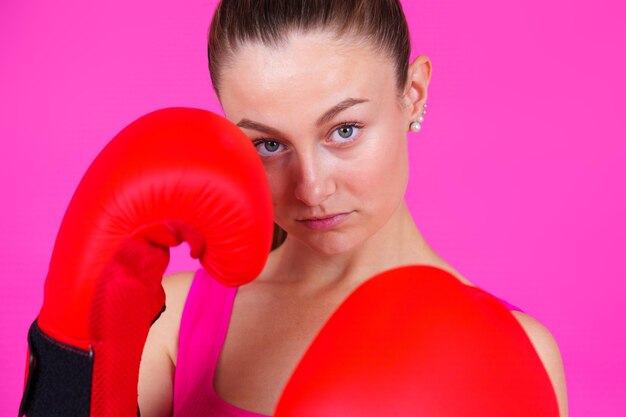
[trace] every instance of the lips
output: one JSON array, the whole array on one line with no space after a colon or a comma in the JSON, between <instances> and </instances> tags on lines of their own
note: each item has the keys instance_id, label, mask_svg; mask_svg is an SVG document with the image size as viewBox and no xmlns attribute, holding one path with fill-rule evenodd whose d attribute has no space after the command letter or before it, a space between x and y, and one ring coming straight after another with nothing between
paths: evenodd
<instances>
[{"instance_id":1,"label":"lips","mask_svg":"<svg viewBox=\"0 0 626 417\"><path fill-rule=\"evenodd\" d=\"M334 214L326 215L322 217L313 217L301 219L297 220L299 221L310 221L323 220L331 218L341 214L347 214L345 213L338 213Z\"/></svg>"},{"instance_id":2,"label":"lips","mask_svg":"<svg viewBox=\"0 0 626 417\"><path fill-rule=\"evenodd\" d=\"M340 213L320 218L312 218L297 220L302 223L307 227L312 230L329 230L334 228L344 221L352 212L346 213Z\"/></svg>"}]
</instances>

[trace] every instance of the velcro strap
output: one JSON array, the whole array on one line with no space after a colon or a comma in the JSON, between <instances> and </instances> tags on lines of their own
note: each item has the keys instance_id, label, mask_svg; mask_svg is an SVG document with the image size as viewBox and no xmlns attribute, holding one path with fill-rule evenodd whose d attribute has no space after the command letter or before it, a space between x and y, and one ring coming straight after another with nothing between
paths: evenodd
<instances>
[{"instance_id":1,"label":"velcro strap","mask_svg":"<svg viewBox=\"0 0 626 417\"><path fill-rule=\"evenodd\" d=\"M87 351L61 342L45 334L38 326L36 319L29 328L28 339L30 354L28 377L20 406L19 416L37 417L54 416L89 417L94 356L93 350Z\"/></svg>"}]
</instances>

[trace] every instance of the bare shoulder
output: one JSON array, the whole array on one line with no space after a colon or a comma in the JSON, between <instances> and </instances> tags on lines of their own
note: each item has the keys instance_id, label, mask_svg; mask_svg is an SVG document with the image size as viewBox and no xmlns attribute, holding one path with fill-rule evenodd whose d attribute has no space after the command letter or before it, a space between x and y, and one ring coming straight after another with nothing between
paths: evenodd
<instances>
[{"instance_id":1,"label":"bare shoulder","mask_svg":"<svg viewBox=\"0 0 626 417\"><path fill-rule=\"evenodd\" d=\"M138 384L138 404L142 416L151 417L166 417L172 415L173 399L173 388L180 321L187 294L193 279L193 273L183 272L165 276L162 280L162 285L164 289L166 309L150 327L144 347L140 364Z\"/></svg>"},{"instance_id":2,"label":"bare shoulder","mask_svg":"<svg viewBox=\"0 0 626 417\"><path fill-rule=\"evenodd\" d=\"M178 341L178 336L180 328L180 323L184 307L195 273L191 271L184 271L170 274L163 276L162 284L166 298L166 310L153 326L159 328L154 330L161 333L165 349L173 364L176 364Z\"/></svg>"},{"instance_id":3,"label":"bare shoulder","mask_svg":"<svg viewBox=\"0 0 626 417\"><path fill-rule=\"evenodd\" d=\"M567 393L563 362L558 344L549 329L530 315L517 311L510 311L524 329L536 350L550 378L556 393L560 411L560 417L568 417L568 412Z\"/></svg>"},{"instance_id":4,"label":"bare shoulder","mask_svg":"<svg viewBox=\"0 0 626 417\"><path fill-rule=\"evenodd\" d=\"M178 297L182 295L186 298L186 296L189 290L194 277L195 273L194 271L183 271L170 274L164 276L162 280L162 284L167 296L167 295L171 295L173 297Z\"/></svg>"},{"instance_id":5,"label":"bare shoulder","mask_svg":"<svg viewBox=\"0 0 626 417\"><path fill-rule=\"evenodd\" d=\"M466 278L457 270L448 263L442 259L436 256L431 257L433 258L423 262L418 262L426 265L435 267L442 270L446 272L455 278L462 283L468 286L475 287L475 285Z\"/></svg>"}]
</instances>

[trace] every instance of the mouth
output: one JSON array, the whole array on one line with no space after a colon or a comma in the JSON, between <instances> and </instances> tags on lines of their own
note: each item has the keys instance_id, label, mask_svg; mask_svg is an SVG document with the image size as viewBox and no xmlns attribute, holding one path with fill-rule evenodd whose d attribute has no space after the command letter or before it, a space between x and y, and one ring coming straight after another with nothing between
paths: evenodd
<instances>
[{"instance_id":1,"label":"mouth","mask_svg":"<svg viewBox=\"0 0 626 417\"><path fill-rule=\"evenodd\" d=\"M345 220L352 212L348 212L346 213L341 213L333 214L328 216L320 217L315 217L303 219L297 221L303 224L310 229L315 230L329 230L337 226Z\"/></svg>"},{"instance_id":2,"label":"mouth","mask_svg":"<svg viewBox=\"0 0 626 417\"><path fill-rule=\"evenodd\" d=\"M327 215L320 217L313 217L300 219L297 221L313 221L329 219L342 214L347 214L345 213L337 213L335 214Z\"/></svg>"}]
</instances>

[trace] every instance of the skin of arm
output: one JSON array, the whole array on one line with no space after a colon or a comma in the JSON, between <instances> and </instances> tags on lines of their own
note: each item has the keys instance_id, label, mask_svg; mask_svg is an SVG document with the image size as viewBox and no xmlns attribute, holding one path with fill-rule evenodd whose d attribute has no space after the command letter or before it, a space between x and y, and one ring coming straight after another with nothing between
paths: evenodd
<instances>
[{"instance_id":1,"label":"skin of arm","mask_svg":"<svg viewBox=\"0 0 626 417\"><path fill-rule=\"evenodd\" d=\"M549 376L555 391L559 407L560 417L568 417L568 409L567 394L565 376L563 363L559 347L555 339L549 330L542 324L531 316L527 314L517 311L511 311L522 327L523 327L536 350Z\"/></svg>"},{"instance_id":2,"label":"skin of arm","mask_svg":"<svg viewBox=\"0 0 626 417\"><path fill-rule=\"evenodd\" d=\"M141 417L171 417L173 413L173 381L175 370L175 366L173 358L178 337L179 326L183 308L193 277L193 273L187 272L180 272L164 276L162 285L166 295L166 309L156 322L151 327L144 348L140 365L138 388L138 400Z\"/></svg>"}]
</instances>

